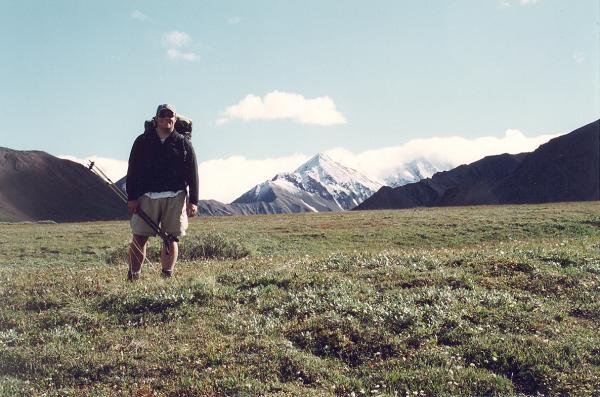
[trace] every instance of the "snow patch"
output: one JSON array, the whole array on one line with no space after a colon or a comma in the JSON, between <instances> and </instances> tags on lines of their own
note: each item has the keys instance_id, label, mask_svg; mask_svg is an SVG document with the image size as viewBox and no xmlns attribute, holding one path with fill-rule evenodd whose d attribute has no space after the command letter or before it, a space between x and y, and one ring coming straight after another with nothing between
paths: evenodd
<instances>
[{"instance_id":1,"label":"snow patch","mask_svg":"<svg viewBox=\"0 0 600 397\"><path fill-rule=\"evenodd\" d=\"M314 212L318 212L319 211L315 208L306 203L304 200L301 200L302 203L312 211Z\"/></svg>"}]
</instances>

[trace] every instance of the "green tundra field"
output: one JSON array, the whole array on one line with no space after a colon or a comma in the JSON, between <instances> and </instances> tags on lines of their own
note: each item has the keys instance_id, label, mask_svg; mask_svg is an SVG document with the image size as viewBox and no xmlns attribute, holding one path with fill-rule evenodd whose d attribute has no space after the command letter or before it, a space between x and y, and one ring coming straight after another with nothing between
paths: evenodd
<instances>
[{"instance_id":1,"label":"green tundra field","mask_svg":"<svg viewBox=\"0 0 600 397\"><path fill-rule=\"evenodd\" d=\"M543 395L600 396L600 202L519 206L496 206L234 217L196 217L181 244L181 260L172 279L161 279L157 257L160 241L154 238L140 282L126 282L125 250L130 236L127 222L60 224L1 224L0 233L0 396L506 396Z\"/></svg>"}]
</instances>

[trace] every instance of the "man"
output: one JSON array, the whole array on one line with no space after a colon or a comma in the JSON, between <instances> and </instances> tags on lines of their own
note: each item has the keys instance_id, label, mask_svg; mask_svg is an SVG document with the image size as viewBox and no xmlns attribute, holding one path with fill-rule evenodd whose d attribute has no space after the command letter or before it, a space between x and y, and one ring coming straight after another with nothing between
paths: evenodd
<instances>
[{"instance_id":1,"label":"man","mask_svg":"<svg viewBox=\"0 0 600 397\"><path fill-rule=\"evenodd\" d=\"M190 140L175 131L176 111L171 104L163 104L158 106L154 120L155 128L147 128L145 132L136 138L130 154L126 183L129 210L133 213L130 223L134 235L129 250L129 264L128 279L131 281L139 279L142 265L146 254L146 244L149 237L157 234L137 213L140 208L164 231L175 236L184 236L188 225L188 217L196 215L198 200L198 178L196 157ZM168 250L162 245L160 260L164 277L171 277L178 254L178 242L170 242ZM189 196L185 190L189 186Z\"/></svg>"}]
</instances>

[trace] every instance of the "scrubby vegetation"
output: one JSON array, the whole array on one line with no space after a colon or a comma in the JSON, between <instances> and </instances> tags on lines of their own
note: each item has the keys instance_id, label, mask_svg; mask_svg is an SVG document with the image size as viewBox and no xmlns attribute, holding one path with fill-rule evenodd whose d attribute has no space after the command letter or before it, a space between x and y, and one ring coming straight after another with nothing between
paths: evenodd
<instances>
[{"instance_id":1,"label":"scrubby vegetation","mask_svg":"<svg viewBox=\"0 0 600 397\"><path fill-rule=\"evenodd\" d=\"M194 236L193 238L180 237L178 260L224 259L239 259L250 255L250 251L243 243L228 237L225 234L216 232L212 232ZM126 263L128 250L130 243L126 243L115 249L109 251L106 255L106 263L115 265ZM156 262L160 260L161 244L149 244L147 250L146 254L149 261Z\"/></svg>"},{"instance_id":2,"label":"scrubby vegetation","mask_svg":"<svg viewBox=\"0 0 600 397\"><path fill-rule=\"evenodd\" d=\"M216 396L449 396L600 395L600 203L536 206L491 207L196 219L181 246L183 259L174 278L161 280L157 263L145 265L142 281L133 284L125 282L124 247L129 238L127 223L1 226L0 278L0 395L151 396L211 395ZM155 239L150 251L156 254L161 242Z\"/></svg>"}]
</instances>

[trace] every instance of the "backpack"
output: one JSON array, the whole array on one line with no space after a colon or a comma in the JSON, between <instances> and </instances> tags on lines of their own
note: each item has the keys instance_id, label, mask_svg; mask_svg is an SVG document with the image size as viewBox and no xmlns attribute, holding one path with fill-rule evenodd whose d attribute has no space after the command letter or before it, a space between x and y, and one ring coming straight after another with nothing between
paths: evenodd
<instances>
[{"instance_id":1,"label":"backpack","mask_svg":"<svg viewBox=\"0 0 600 397\"><path fill-rule=\"evenodd\" d=\"M181 140L182 144L183 156L184 163L187 159L187 152L185 142L186 139L191 141L192 137L192 119L179 115L177 115L174 127L175 131L181 135L185 138ZM155 116L153 118L144 122L144 135L151 131L155 131L156 125Z\"/></svg>"},{"instance_id":2,"label":"backpack","mask_svg":"<svg viewBox=\"0 0 600 397\"><path fill-rule=\"evenodd\" d=\"M192 138L192 119L179 115L177 115L174 127L175 131L182 135L189 140L193 139ZM144 132L146 132L150 129L155 129L156 125L155 118L150 119L152 120L146 120L144 123Z\"/></svg>"}]
</instances>

